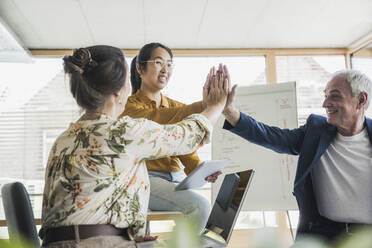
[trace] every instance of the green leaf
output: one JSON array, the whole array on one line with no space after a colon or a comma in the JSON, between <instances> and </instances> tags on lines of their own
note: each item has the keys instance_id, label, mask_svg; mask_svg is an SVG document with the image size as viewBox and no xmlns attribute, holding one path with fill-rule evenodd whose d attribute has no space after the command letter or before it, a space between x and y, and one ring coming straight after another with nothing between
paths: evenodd
<instances>
[{"instance_id":1,"label":"green leaf","mask_svg":"<svg viewBox=\"0 0 372 248\"><path fill-rule=\"evenodd\" d=\"M109 187L111 185L107 184L102 184L98 185L98 186L94 188L94 192L98 192L105 188Z\"/></svg>"},{"instance_id":2,"label":"green leaf","mask_svg":"<svg viewBox=\"0 0 372 248\"><path fill-rule=\"evenodd\" d=\"M85 135L85 132L79 132L76 137L76 140L82 140Z\"/></svg>"},{"instance_id":3,"label":"green leaf","mask_svg":"<svg viewBox=\"0 0 372 248\"><path fill-rule=\"evenodd\" d=\"M107 124L105 122L103 123L98 123L92 125L96 128L97 128L101 126Z\"/></svg>"},{"instance_id":4,"label":"green leaf","mask_svg":"<svg viewBox=\"0 0 372 248\"><path fill-rule=\"evenodd\" d=\"M128 145L132 143L134 141L132 140L124 140L123 144L124 142L124 145Z\"/></svg>"},{"instance_id":5,"label":"green leaf","mask_svg":"<svg viewBox=\"0 0 372 248\"><path fill-rule=\"evenodd\" d=\"M68 147L65 147L65 148L61 150L60 154L61 154L65 153L68 149Z\"/></svg>"},{"instance_id":6,"label":"green leaf","mask_svg":"<svg viewBox=\"0 0 372 248\"><path fill-rule=\"evenodd\" d=\"M52 174L55 168L56 159L54 158L53 158L50 164L49 170L48 172L48 176L49 178Z\"/></svg>"},{"instance_id":7,"label":"green leaf","mask_svg":"<svg viewBox=\"0 0 372 248\"><path fill-rule=\"evenodd\" d=\"M96 131L95 131L92 133L96 136L102 136L102 134Z\"/></svg>"},{"instance_id":8,"label":"green leaf","mask_svg":"<svg viewBox=\"0 0 372 248\"><path fill-rule=\"evenodd\" d=\"M68 170L70 173L72 170L72 166L69 161L69 157L68 155L65 159L64 168Z\"/></svg>"},{"instance_id":9,"label":"green leaf","mask_svg":"<svg viewBox=\"0 0 372 248\"><path fill-rule=\"evenodd\" d=\"M153 148L157 147L156 146L156 139L155 139L150 142L148 143L153 143Z\"/></svg>"},{"instance_id":10,"label":"green leaf","mask_svg":"<svg viewBox=\"0 0 372 248\"><path fill-rule=\"evenodd\" d=\"M142 138L138 143L137 145L140 145L144 143L144 139Z\"/></svg>"},{"instance_id":11,"label":"green leaf","mask_svg":"<svg viewBox=\"0 0 372 248\"><path fill-rule=\"evenodd\" d=\"M83 144L82 147L85 148L89 147L89 136L85 136L82 140Z\"/></svg>"},{"instance_id":12,"label":"green leaf","mask_svg":"<svg viewBox=\"0 0 372 248\"><path fill-rule=\"evenodd\" d=\"M61 185L66 189L70 191L74 190L73 189L73 187L71 186L72 185L67 182L61 181Z\"/></svg>"},{"instance_id":13,"label":"green leaf","mask_svg":"<svg viewBox=\"0 0 372 248\"><path fill-rule=\"evenodd\" d=\"M96 162L98 164L106 164L106 162L105 158L100 155L90 155L90 156L94 162Z\"/></svg>"},{"instance_id":14,"label":"green leaf","mask_svg":"<svg viewBox=\"0 0 372 248\"><path fill-rule=\"evenodd\" d=\"M80 175L79 174L75 174L77 175L73 176L72 180L80 180Z\"/></svg>"},{"instance_id":15,"label":"green leaf","mask_svg":"<svg viewBox=\"0 0 372 248\"><path fill-rule=\"evenodd\" d=\"M111 140L107 140L106 138L106 141L110 149L116 153L122 153L124 150L124 146L121 145Z\"/></svg>"},{"instance_id":16,"label":"green leaf","mask_svg":"<svg viewBox=\"0 0 372 248\"><path fill-rule=\"evenodd\" d=\"M157 157L161 156L162 152L162 149L161 148L156 152L155 157Z\"/></svg>"},{"instance_id":17,"label":"green leaf","mask_svg":"<svg viewBox=\"0 0 372 248\"><path fill-rule=\"evenodd\" d=\"M55 200L57 192L55 191L54 190L50 198L48 203L51 208L53 208L55 203Z\"/></svg>"}]
</instances>

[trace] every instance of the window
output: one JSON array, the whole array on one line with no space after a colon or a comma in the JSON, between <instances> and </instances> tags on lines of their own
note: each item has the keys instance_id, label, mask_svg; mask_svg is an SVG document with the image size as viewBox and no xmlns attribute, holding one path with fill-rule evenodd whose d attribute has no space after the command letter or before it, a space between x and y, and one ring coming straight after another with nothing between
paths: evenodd
<instances>
[{"instance_id":1,"label":"window","mask_svg":"<svg viewBox=\"0 0 372 248\"><path fill-rule=\"evenodd\" d=\"M34 63L27 64L21 63L0 63L0 112L0 168L2 172L0 178L0 186L13 181L19 181L24 184L30 195L30 199L36 218L40 218L41 214L42 195L44 183L44 175L46 159L51 145L58 134L52 134L51 130L64 130L70 122L77 118L79 110L70 95L67 82L62 71L62 61L60 57L50 59L34 59ZM0 229L0 238L8 237L6 229ZM0 207L0 218L4 219L3 207Z\"/></svg>"},{"instance_id":2,"label":"window","mask_svg":"<svg viewBox=\"0 0 372 248\"><path fill-rule=\"evenodd\" d=\"M308 117L311 113L325 115L325 110L321 107L324 99L324 90L327 82L332 74L333 73L339 70L345 69L345 57L343 56L276 56L277 76L278 83L292 81L296 81L297 91L297 101L299 125L303 125Z\"/></svg>"},{"instance_id":3,"label":"window","mask_svg":"<svg viewBox=\"0 0 372 248\"><path fill-rule=\"evenodd\" d=\"M352 68L360 71L364 73L372 80L372 43L364 48L363 48L352 54L351 62L352 66ZM371 102L370 105L366 112L366 115L371 118L372 116L372 111Z\"/></svg>"},{"instance_id":4,"label":"window","mask_svg":"<svg viewBox=\"0 0 372 248\"><path fill-rule=\"evenodd\" d=\"M0 185L16 180L24 183L30 194L36 219L41 216L41 204L44 181L44 174L46 162L49 155L49 151L54 141L63 130L80 116L79 110L69 90L68 81L62 70L62 58L41 59L37 57L32 64L12 63L0 63L0 72L2 76L0 80L0 169L2 173L0 177ZM189 103L200 100L202 96L202 88L207 74L211 66L217 66L219 62L228 65L233 82L241 85L262 84L266 82L265 67L265 58L261 56L236 56L232 57L178 57L174 58L176 65L172 78L164 92L168 96L182 102ZM198 151L202 160L211 159L211 146L206 146ZM210 200L210 185L199 192ZM0 237L7 237L6 230L0 229ZM0 218L4 219L3 207L0 207ZM131 59L127 57L129 65Z\"/></svg>"},{"instance_id":5,"label":"window","mask_svg":"<svg viewBox=\"0 0 372 248\"><path fill-rule=\"evenodd\" d=\"M202 99L202 88L205 82L206 77L211 67L216 66L220 63L227 65L231 76L232 84L237 84L240 86L247 86L257 84L262 84L266 83L265 64L265 60L264 56L234 56L229 57L174 57L175 65L172 76L164 92L164 94L175 100L188 104ZM197 151L201 160L211 160L211 145L206 145Z\"/></svg>"},{"instance_id":6,"label":"window","mask_svg":"<svg viewBox=\"0 0 372 248\"><path fill-rule=\"evenodd\" d=\"M44 175L45 167L51 146L60 133L67 128L70 122L75 121L81 114L69 90L68 81L62 70L61 57L52 59L36 59L34 64L0 63L0 72L2 76L0 83L0 166L2 172L0 179L0 186L8 182L16 180L23 181L30 193L36 217L40 217ZM202 99L202 88L207 74L211 66L216 66L220 63L227 64L234 84L245 86L266 83L266 68L264 56L231 56L219 57L211 56L203 57L174 57L175 67L170 81L163 92L169 97L185 103L191 103ZM343 56L277 56L276 61L278 82L297 81L297 97L299 113L299 123L303 124L309 114L314 113L325 114L321 106L323 99L325 85L331 73L344 68L345 61ZM237 228L259 228L265 226L278 227L275 212L258 212L243 212L237 222ZM371 71L371 60L365 61L353 60L353 65L363 71ZM211 160L211 146L207 145L198 150L201 160ZM171 230L173 224L167 223L162 224L154 222L151 227L153 232ZM206 185L198 193L211 200L210 185ZM297 225L298 215L297 211L290 211L293 228ZM0 218L4 219L3 210L0 206ZM0 238L4 234L0 229ZM127 58L129 63L132 58Z\"/></svg>"},{"instance_id":7,"label":"window","mask_svg":"<svg viewBox=\"0 0 372 248\"><path fill-rule=\"evenodd\" d=\"M311 113L325 115L325 110L321 107L324 99L324 90L327 82L332 74L333 73L339 70L345 69L345 56L276 56L277 76L277 80L279 83L291 81L296 81L297 92L298 118L299 125L303 125L308 117ZM291 219L291 226L296 229L298 222L298 211L289 211L289 215Z\"/></svg>"},{"instance_id":8,"label":"window","mask_svg":"<svg viewBox=\"0 0 372 248\"><path fill-rule=\"evenodd\" d=\"M48 129L42 131L43 135L42 141L43 147L43 162L42 164L44 168L46 168L47 160L48 160L49 154L55 141L60 134L65 130L61 129L54 129L50 130Z\"/></svg>"},{"instance_id":9,"label":"window","mask_svg":"<svg viewBox=\"0 0 372 248\"><path fill-rule=\"evenodd\" d=\"M257 84L266 84L266 68L264 56L241 56L219 57L174 57L175 66L173 73L168 85L163 92L169 97L184 103L191 103L202 99L202 88L209 70L212 66L216 66L220 63L227 65L232 79L232 84L238 84L238 86L247 86ZM247 212L240 215L236 228L242 228L246 227L250 228L262 226L262 212ZM151 224L151 232L164 232L172 230L173 225L173 221L160 221L162 222L153 221ZM198 151L198 155L202 161L211 159L211 144L202 146ZM210 201L211 199L211 187L209 183L203 188L195 191L203 196Z\"/></svg>"}]
</instances>

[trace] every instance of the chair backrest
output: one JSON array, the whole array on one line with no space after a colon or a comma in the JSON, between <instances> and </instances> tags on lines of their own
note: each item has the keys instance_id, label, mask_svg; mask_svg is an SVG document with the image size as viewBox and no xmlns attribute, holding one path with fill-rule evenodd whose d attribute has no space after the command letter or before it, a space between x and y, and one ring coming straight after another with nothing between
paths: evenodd
<instances>
[{"instance_id":1,"label":"chair backrest","mask_svg":"<svg viewBox=\"0 0 372 248\"><path fill-rule=\"evenodd\" d=\"M10 240L14 240L20 237L26 240L31 245L35 247L40 247L40 242L38 238L32 207L30 201L29 196L26 189L22 183L18 182L5 184L2 188L2 196L3 204L8 230Z\"/></svg>"}]
</instances>

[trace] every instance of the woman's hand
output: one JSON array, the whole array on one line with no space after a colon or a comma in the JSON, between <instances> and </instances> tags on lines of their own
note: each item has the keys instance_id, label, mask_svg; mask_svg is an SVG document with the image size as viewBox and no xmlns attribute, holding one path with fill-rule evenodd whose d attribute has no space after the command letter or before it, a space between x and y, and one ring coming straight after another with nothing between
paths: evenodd
<instances>
[{"instance_id":1,"label":"woman's hand","mask_svg":"<svg viewBox=\"0 0 372 248\"><path fill-rule=\"evenodd\" d=\"M152 241L157 240L158 236L154 236L147 235L143 236L136 236L134 239L137 243L142 242L148 241Z\"/></svg>"},{"instance_id":2,"label":"woman's hand","mask_svg":"<svg viewBox=\"0 0 372 248\"><path fill-rule=\"evenodd\" d=\"M206 109L207 105L206 100L207 102L207 98L209 91L210 84L211 82L211 78L215 73L215 69L216 68L212 67L209 72L207 76L206 80L203 87L203 92L202 97L203 95L202 104L202 110Z\"/></svg>"},{"instance_id":3,"label":"woman's hand","mask_svg":"<svg viewBox=\"0 0 372 248\"><path fill-rule=\"evenodd\" d=\"M206 103L207 107L218 107L225 106L230 86L230 82L229 82L227 77L224 75L223 68L222 64L220 64L216 74L214 66L211 70L209 81L207 88L208 89L203 89L203 95L205 90L206 98Z\"/></svg>"},{"instance_id":4,"label":"woman's hand","mask_svg":"<svg viewBox=\"0 0 372 248\"><path fill-rule=\"evenodd\" d=\"M209 79L206 83L203 89L203 102L205 103L206 107L201 114L202 114L210 120L213 126L216 123L224 108L226 104L228 93L229 93L230 83L224 75L223 67L221 63L217 72L213 66L209 74Z\"/></svg>"},{"instance_id":5,"label":"woman's hand","mask_svg":"<svg viewBox=\"0 0 372 248\"><path fill-rule=\"evenodd\" d=\"M206 181L209 182L213 183L217 180L218 176L222 174L222 172L220 171L217 172L205 178Z\"/></svg>"}]
</instances>

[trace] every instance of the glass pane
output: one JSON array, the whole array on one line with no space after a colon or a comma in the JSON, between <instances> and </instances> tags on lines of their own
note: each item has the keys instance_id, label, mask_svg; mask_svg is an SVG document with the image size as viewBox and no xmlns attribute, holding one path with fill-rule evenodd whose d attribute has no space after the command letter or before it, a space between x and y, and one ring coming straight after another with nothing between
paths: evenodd
<instances>
[{"instance_id":1,"label":"glass pane","mask_svg":"<svg viewBox=\"0 0 372 248\"><path fill-rule=\"evenodd\" d=\"M16 180L24 183L30 195L35 217L40 219L45 166L51 145L61 132L66 129L69 124L79 118L80 112L70 92L67 78L63 72L61 58L50 58L48 59L34 59L35 63L30 64L16 63L0 63L0 127L0 168L2 172L0 178L0 186ZM266 82L265 67L265 58L261 56L237 57L175 57L176 66L172 78L164 92L168 96L185 103L201 100L202 96L202 88L207 74L211 66L217 66L219 62L228 65L234 83L241 85L261 84ZM202 161L210 158L211 149L209 144L198 151ZM210 187L208 183L199 193L210 200ZM5 218L2 207L0 207L0 220ZM7 233L1 231L0 235L7 237ZM172 227L169 224L165 226L165 231ZM131 58L126 57L130 65Z\"/></svg>"},{"instance_id":2,"label":"glass pane","mask_svg":"<svg viewBox=\"0 0 372 248\"><path fill-rule=\"evenodd\" d=\"M237 84L240 86L246 86L266 83L266 65L264 56L235 56L233 57L174 57L175 67L171 78L164 92L165 95L184 103L191 103L202 99L202 88L209 70L212 66L216 66L220 63L226 64L229 70L233 84ZM262 212L247 212L239 215L237 222L236 228L257 228L263 226L263 221ZM202 161L211 159L211 145L209 144L198 149L198 155ZM202 195L211 201L211 197L210 184L208 184L201 190L193 190ZM164 229L161 228L161 224L157 224L157 231L164 231L169 230L169 225L164 224Z\"/></svg>"},{"instance_id":3,"label":"glass pane","mask_svg":"<svg viewBox=\"0 0 372 248\"><path fill-rule=\"evenodd\" d=\"M265 64L265 58L262 56L246 56L244 57L236 56L234 57L174 57L175 65L172 76L164 92L165 94L170 97L184 103L190 103L201 100L202 96L202 88L205 82L205 80L210 68L213 66L217 67L220 62L228 66L233 84L238 84L239 86L243 86L266 83Z\"/></svg>"},{"instance_id":4,"label":"glass pane","mask_svg":"<svg viewBox=\"0 0 372 248\"><path fill-rule=\"evenodd\" d=\"M371 57L364 57L366 58L358 57L352 57L352 68L360 71L364 73L372 80L372 53L371 49L369 49L370 51L370 55ZM370 105L366 112L366 116L370 117L371 119L372 115L372 106L371 108L372 103L370 103Z\"/></svg>"},{"instance_id":5,"label":"glass pane","mask_svg":"<svg viewBox=\"0 0 372 248\"><path fill-rule=\"evenodd\" d=\"M299 220L299 211L297 210L293 211L287 211L289 212L290 224L288 218L287 220L287 224L290 229L291 227L296 230Z\"/></svg>"},{"instance_id":6,"label":"glass pane","mask_svg":"<svg viewBox=\"0 0 372 248\"><path fill-rule=\"evenodd\" d=\"M21 63L0 63L0 106L0 168L2 172L0 178L0 187L8 182L18 181L22 182L30 195L30 199L36 218L41 218L42 195L44 183L45 157L49 154L50 146L59 133L66 128L68 124L78 116L78 109L71 96L62 69L62 58L51 58L49 59L34 59L34 63L27 64ZM2 206L0 209L0 219L5 219ZM1 237L7 236L7 232L1 229ZM51 130L55 130L56 134L52 135Z\"/></svg>"},{"instance_id":7,"label":"glass pane","mask_svg":"<svg viewBox=\"0 0 372 248\"><path fill-rule=\"evenodd\" d=\"M343 56L276 56L277 76L278 83L292 81L297 81L297 100L299 125L303 125L308 117L311 113L325 115L325 111L322 107L324 96L323 92L326 84L329 79L331 74L339 70L345 69L345 57Z\"/></svg>"},{"instance_id":8,"label":"glass pane","mask_svg":"<svg viewBox=\"0 0 372 248\"><path fill-rule=\"evenodd\" d=\"M220 63L227 65L230 73L233 84L237 84L240 86L245 86L257 84L262 84L266 83L265 56L235 56L233 57L174 57L175 67L171 78L163 92L163 93L171 98L184 103L191 103L202 99L202 88L209 70L212 66L216 66ZM211 160L211 144L206 144L198 150L198 154L201 160Z\"/></svg>"}]
</instances>

